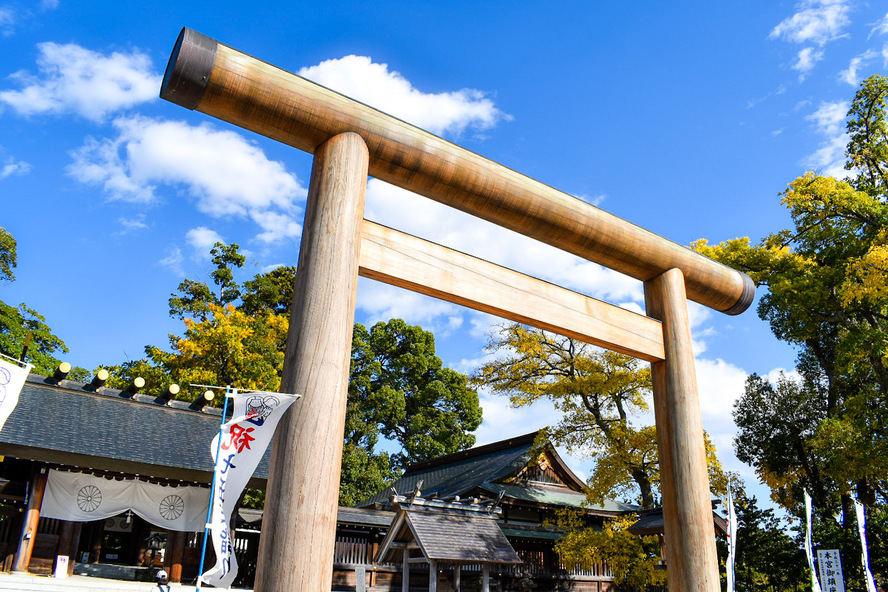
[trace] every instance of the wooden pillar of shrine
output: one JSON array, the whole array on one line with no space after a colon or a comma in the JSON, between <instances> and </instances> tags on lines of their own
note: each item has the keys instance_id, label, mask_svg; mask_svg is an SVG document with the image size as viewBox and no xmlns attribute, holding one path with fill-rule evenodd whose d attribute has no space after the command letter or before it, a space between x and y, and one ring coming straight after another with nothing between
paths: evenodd
<instances>
[{"instance_id":1,"label":"wooden pillar of shrine","mask_svg":"<svg viewBox=\"0 0 888 592\"><path fill-rule=\"evenodd\" d=\"M331 585L343 437L358 271L361 226L369 160L367 146L358 134L344 133L328 139L315 152L294 293L281 390L302 395L282 419L273 442L255 588L256 592L329 592Z\"/></svg>"},{"instance_id":2,"label":"wooden pillar of shrine","mask_svg":"<svg viewBox=\"0 0 888 592\"><path fill-rule=\"evenodd\" d=\"M648 316L659 319L663 327L665 360L652 363L652 377L663 503L664 529L670 592L718 592L720 586L705 449L687 307L684 277L679 269L673 268L645 283L645 299Z\"/></svg>"},{"instance_id":3,"label":"wooden pillar of shrine","mask_svg":"<svg viewBox=\"0 0 888 592\"><path fill-rule=\"evenodd\" d=\"M164 567L168 574L169 581L175 583L181 582L185 547L187 534L182 531L171 530L168 533L167 545L165 555Z\"/></svg>"},{"instance_id":4,"label":"wooden pillar of shrine","mask_svg":"<svg viewBox=\"0 0 888 592\"><path fill-rule=\"evenodd\" d=\"M42 465L35 464L30 483L30 494L27 509L20 534L18 547L13 565L13 572L27 572L36 539L40 515L40 509L45 492L48 475L48 469Z\"/></svg>"}]
</instances>

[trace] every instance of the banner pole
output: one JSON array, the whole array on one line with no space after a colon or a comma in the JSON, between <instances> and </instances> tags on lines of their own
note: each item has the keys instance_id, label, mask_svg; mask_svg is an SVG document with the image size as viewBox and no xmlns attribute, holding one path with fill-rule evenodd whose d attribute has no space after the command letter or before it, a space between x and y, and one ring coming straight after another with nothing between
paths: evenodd
<instances>
[{"instance_id":1,"label":"banner pole","mask_svg":"<svg viewBox=\"0 0 888 592\"><path fill-rule=\"evenodd\" d=\"M226 389L225 399L220 423L219 438L217 446L212 482L207 515L205 525L203 541L197 581L196 592L200 592L204 567L206 549L214 499L218 465L220 454L226 416L229 398L235 394L238 389L232 389L229 385Z\"/></svg>"}]
</instances>

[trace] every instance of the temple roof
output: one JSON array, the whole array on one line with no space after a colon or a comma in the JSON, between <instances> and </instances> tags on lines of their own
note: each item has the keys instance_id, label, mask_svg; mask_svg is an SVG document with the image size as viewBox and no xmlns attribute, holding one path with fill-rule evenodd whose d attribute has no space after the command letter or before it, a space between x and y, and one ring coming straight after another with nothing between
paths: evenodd
<instances>
[{"instance_id":1,"label":"temple roof","mask_svg":"<svg viewBox=\"0 0 888 592\"><path fill-rule=\"evenodd\" d=\"M496 508L490 504L486 505L442 502L438 500L411 499L407 501L397 496L402 502L397 504L397 513L390 529L380 545L376 560L381 563L402 561L402 555L415 546L426 560L451 563L474 564L482 563L519 564L521 560L505 537L496 521Z\"/></svg>"},{"instance_id":2,"label":"temple roof","mask_svg":"<svg viewBox=\"0 0 888 592\"><path fill-rule=\"evenodd\" d=\"M128 396L115 389L101 387L95 390L87 384L66 380L58 381L32 373L24 386L17 405L0 433L0 454L102 471L121 472L174 480L209 483L212 478L213 465L210 453L210 443L219 430L222 410L206 407L198 411L182 401L167 401L154 396L139 394ZM268 470L269 450L255 472L251 487L263 486Z\"/></svg>"},{"instance_id":3,"label":"temple roof","mask_svg":"<svg viewBox=\"0 0 888 592\"><path fill-rule=\"evenodd\" d=\"M515 501L544 505L583 507L591 511L607 514L637 510L638 506L612 501L593 507L587 506L583 491L584 483L569 468L554 448L547 443L535 445L539 432L527 434L444 456L410 466L392 486L397 492L406 493L414 490L421 481L421 494L426 498L435 497L443 499L481 495L496 497L503 491L505 497ZM527 469L544 456L553 482L547 483L526 478ZM389 487L357 505L361 507L387 507L391 491Z\"/></svg>"}]
</instances>

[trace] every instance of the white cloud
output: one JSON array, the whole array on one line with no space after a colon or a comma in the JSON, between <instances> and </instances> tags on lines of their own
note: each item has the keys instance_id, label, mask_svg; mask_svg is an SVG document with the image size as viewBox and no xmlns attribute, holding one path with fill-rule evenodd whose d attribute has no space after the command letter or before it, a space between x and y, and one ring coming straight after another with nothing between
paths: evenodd
<instances>
[{"instance_id":1,"label":"white cloud","mask_svg":"<svg viewBox=\"0 0 888 592\"><path fill-rule=\"evenodd\" d=\"M194 200L198 210L212 217L230 216L251 219L261 230L258 239L268 242L298 237L302 229L297 216L302 212L299 204L307 193L295 176L287 171L282 163L269 160L260 148L235 132L218 130L208 124L192 126L180 121L168 121L139 117L115 119L114 124L118 137L99 140L89 139L72 155L75 162L67 168L70 175L84 183L102 185L109 198L141 203L157 202L157 186L163 184L183 189Z\"/></svg>"},{"instance_id":2,"label":"white cloud","mask_svg":"<svg viewBox=\"0 0 888 592\"><path fill-rule=\"evenodd\" d=\"M54 10L58 8L59 4L59 0L40 0L40 8L47 11L50 10Z\"/></svg>"},{"instance_id":3,"label":"white cloud","mask_svg":"<svg viewBox=\"0 0 888 592\"><path fill-rule=\"evenodd\" d=\"M209 253L211 249L217 242L223 243L227 242L218 233L205 227L201 226L190 230L186 234L186 242L198 253L204 257L209 257Z\"/></svg>"},{"instance_id":4,"label":"white cloud","mask_svg":"<svg viewBox=\"0 0 888 592\"><path fill-rule=\"evenodd\" d=\"M491 127L499 120L506 117L483 92L471 89L439 93L424 93L413 87L411 83L398 72L389 70L387 64L373 63L370 57L350 55L339 59L331 59L314 66L301 69L298 74L326 87L339 92L435 134L459 134L468 127L483 129Z\"/></svg>"},{"instance_id":5,"label":"white cloud","mask_svg":"<svg viewBox=\"0 0 888 592\"><path fill-rule=\"evenodd\" d=\"M549 400L540 400L531 406L516 408L510 407L508 396L492 394L481 389L479 396L482 409L483 422L476 432L477 445L485 444L528 433L558 423L560 415Z\"/></svg>"},{"instance_id":6,"label":"white cloud","mask_svg":"<svg viewBox=\"0 0 888 592\"><path fill-rule=\"evenodd\" d=\"M848 141L848 137L844 130L845 119L849 108L849 103L845 101L838 101L834 102L823 102L815 112L805 117L807 120L813 122L815 129L827 138L814 153L807 156L804 160L804 165L815 170L821 174L842 178L847 174L844 169L845 159L845 149Z\"/></svg>"},{"instance_id":7,"label":"white cloud","mask_svg":"<svg viewBox=\"0 0 888 592\"><path fill-rule=\"evenodd\" d=\"M871 31L869 35L878 34L888 34L888 12L882 19L882 20L877 23Z\"/></svg>"},{"instance_id":8,"label":"white cloud","mask_svg":"<svg viewBox=\"0 0 888 592\"><path fill-rule=\"evenodd\" d=\"M823 134L829 136L834 136L843 133L845 119L847 115L850 105L847 101L837 101L833 102L822 102L819 108L812 114L806 116L806 120L813 122L817 130Z\"/></svg>"},{"instance_id":9,"label":"white cloud","mask_svg":"<svg viewBox=\"0 0 888 592\"><path fill-rule=\"evenodd\" d=\"M701 412L704 418L711 422L722 423L733 426L731 414L735 402L743 393L747 374L743 369L721 359L712 360L697 358L695 361Z\"/></svg>"},{"instance_id":10,"label":"white cloud","mask_svg":"<svg viewBox=\"0 0 888 592\"><path fill-rule=\"evenodd\" d=\"M464 309L448 302L429 297L407 290L398 288L372 280L361 278L359 284L357 307L369 315L366 321L368 325L394 318L404 319L408 324L417 324L443 337L449 328L459 324L455 320L464 314Z\"/></svg>"},{"instance_id":11,"label":"white cloud","mask_svg":"<svg viewBox=\"0 0 888 592\"><path fill-rule=\"evenodd\" d=\"M0 7L0 35L5 36L9 36L13 34L16 17L14 12L11 8L5 7Z\"/></svg>"},{"instance_id":12,"label":"white cloud","mask_svg":"<svg viewBox=\"0 0 888 592\"><path fill-rule=\"evenodd\" d=\"M123 229L115 234L123 235L133 231L144 229L148 227L144 220L145 219L144 215L140 215L134 218L118 218L118 222Z\"/></svg>"},{"instance_id":13,"label":"white cloud","mask_svg":"<svg viewBox=\"0 0 888 592\"><path fill-rule=\"evenodd\" d=\"M184 277L185 273L183 267L184 257L181 251L178 247L172 246L167 251L167 255L158 261L160 265L167 268L177 276Z\"/></svg>"},{"instance_id":14,"label":"white cloud","mask_svg":"<svg viewBox=\"0 0 888 592\"><path fill-rule=\"evenodd\" d=\"M7 90L0 92L0 100L22 115L75 113L92 121L103 121L110 113L156 99L162 76L153 71L150 57L136 50L129 53L114 52L107 56L84 48L75 44L59 44L48 42L38 44L39 56L37 62L40 75L35 76L23 71L10 76L24 87L20 90Z\"/></svg>"},{"instance_id":15,"label":"white cloud","mask_svg":"<svg viewBox=\"0 0 888 592\"><path fill-rule=\"evenodd\" d=\"M779 23L770 33L770 39L779 38L799 44L813 43L821 47L827 43L844 36L843 30L850 24L849 14L851 9L848 0L804 0L797 5L797 12Z\"/></svg>"},{"instance_id":16,"label":"white cloud","mask_svg":"<svg viewBox=\"0 0 888 592\"><path fill-rule=\"evenodd\" d=\"M13 175L23 175L28 173L33 168L30 164L24 161L16 161L10 157L4 163L2 167L0 167L0 180Z\"/></svg>"},{"instance_id":17,"label":"white cloud","mask_svg":"<svg viewBox=\"0 0 888 592\"><path fill-rule=\"evenodd\" d=\"M368 184L365 211L366 217L382 224L512 269L610 302L643 301L643 292L641 282L539 242L381 181L372 178Z\"/></svg>"},{"instance_id":18,"label":"white cloud","mask_svg":"<svg viewBox=\"0 0 888 592\"><path fill-rule=\"evenodd\" d=\"M870 61L879 56L879 53L874 50L868 50L862 54L851 59L847 69L839 72L839 79L853 86L858 86L860 79L858 72L861 68L867 65Z\"/></svg>"},{"instance_id":19,"label":"white cloud","mask_svg":"<svg viewBox=\"0 0 888 592\"><path fill-rule=\"evenodd\" d=\"M815 50L814 48L808 47L798 52L798 58L796 62L792 67L800 72L800 80L803 80L807 73L811 71L817 63L823 59L824 53L822 50Z\"/></svg>"}]
</instances>

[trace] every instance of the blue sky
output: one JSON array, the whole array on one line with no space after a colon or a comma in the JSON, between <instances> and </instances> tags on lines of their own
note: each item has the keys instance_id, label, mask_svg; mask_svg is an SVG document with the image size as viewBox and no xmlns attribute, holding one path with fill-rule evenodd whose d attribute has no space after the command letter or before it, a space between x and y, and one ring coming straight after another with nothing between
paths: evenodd
<instances>
[{"instance_id":1,"label":"blue sky","mask_svg":"<svg viewBox=\"0 0 888 592\"><path fill-rule=\"evenodd\" d=\"M154 2L148 5L57 0L0 2L0 223L18 239L17 281L0 287L0 299L36 308L71 349L66 360L91 369L141 357L145 344L166 346L168 333L182 333L182 323L168 318L167 299L184 277L209 280L208 250L215 240L238 243L250 259L241 280L280 264L296 264L310 156L157 98L161 76L179 30L185 25L235 48L375 106L684 245L700 237L715 242L741 236L757 239L790 223L777 194L806 169L843 176L844 117L859 81L888 67L888 15L884 6L853 0L766 2L533 3L525 2ZM369 181L366 217L638 311L643 301L640 283L476 221L377 181ZM766 374L794 367L794 351L775 340L753 310L733 318L691 305L703 418L727 467L754 483L754 473L733 458L730 410L748 373ZM482 360L493 318L362 279L356 321L368 323L398 316L433 331L446 364L468 373ZM482 393L486 421L478 432L479 444L530 431L555 420L552 409L511 410L504 398ZM575 458L580 473L589 468Z\"/></svg>"}]
</instances>

